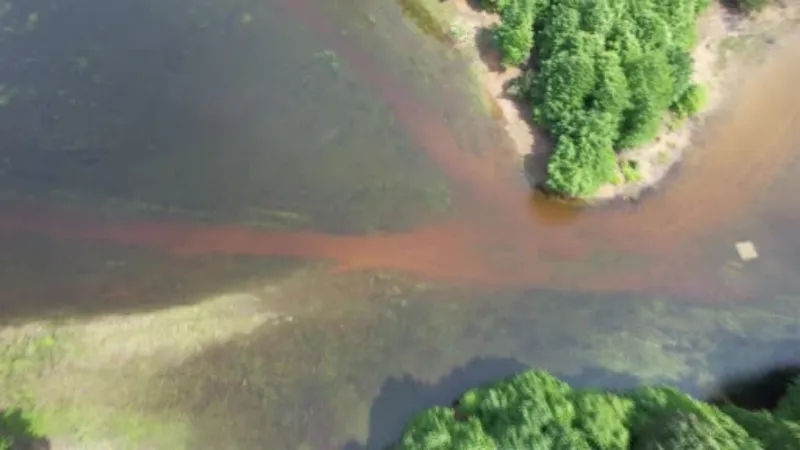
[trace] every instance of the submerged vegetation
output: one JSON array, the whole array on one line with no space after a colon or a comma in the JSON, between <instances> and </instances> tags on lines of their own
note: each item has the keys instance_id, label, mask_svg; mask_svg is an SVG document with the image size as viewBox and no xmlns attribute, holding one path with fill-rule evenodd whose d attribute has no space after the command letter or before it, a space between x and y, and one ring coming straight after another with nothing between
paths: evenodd
<instances>
[{"instance_id":1,"label":"submerged vegetation","mask_svg":"<svg viewBox=\"0 0 800 450\"><path fill-rule=\"evenodd\" d=\"M502 22L494 30L495 39L501 50L504 64L514 66L530 63L526 73L517 81L519 95L534 106L533 120L554 137L555 149L548 165L548 188L565 196L580 197L593 195L603 184L613 181L618 170L616 153L650 143L659 132L665 115L670 112L679 117L695 116L706 102L706 90L692 82L693 62L691 51L697 40L696 21L710 0L648 0L637 2L621 0L484 0L486 7L499 12Z\"/></svg>"},{"instance_id":2,"label":"submerged vegetation","mask_svg":"<svg viewBox=\"0 0 800 450\"><path fill-rule=\"evenodd\" d=\"M753 412L729 405L719 407L696 400L675 389L666 387L643 387L621 393L593 390L576 390L544 371L530 371L495 384L470 390L462 395L454 408L434 407L415 417L402 438L397 450L432 450L461 449L482 450L516 448L557 449L610 449L663 450L694 449L787 449L800 447L800 378L789 390L772 413L765 411Z\"/></svg>"},{"instance_id":3,"label":"submerged vegetation","mask_svg":"<svg viewBox=\"0 0 800 450\"><path fill-rule=\"evenodd\" d=\"M745 12L750 13L757 12L763 10L770 2L770 0L733 0L733 4L741 10Z\"/></svg>"}]
</instances>

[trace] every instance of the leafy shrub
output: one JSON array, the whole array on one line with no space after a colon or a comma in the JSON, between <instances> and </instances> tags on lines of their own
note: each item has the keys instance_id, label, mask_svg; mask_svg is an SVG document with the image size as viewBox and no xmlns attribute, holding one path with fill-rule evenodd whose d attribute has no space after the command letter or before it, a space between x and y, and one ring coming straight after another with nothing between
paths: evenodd
<instances>
[{"instance_id":1,"label":"leafy shrub","mask_svg":"<svg viewBox=\"0 0 800 450\"><path fill-rule=\"evenodd\" d=\"M675 389L664 387L644 387L621 393L615 393L596 390L576 390L546 372L530 371L494 384L469 390L461 396L455 408L436 407L422 413L411 422L398 446L400 450L482 450L509 449L562 450L706 450L787 450L800 448L800 425L796 417L800 384L796 384L782 400L775 413L747 411L733 406L713 406L690 397Z\"/></svg>"},{"instance_id":2,"label":"leafy shrub","mask_svg":"<svg viewBox=\"0 0 800 450\"><path fill-rule=\"evenodd\" d=\"M672 106L672 109L679 118L691 117L696 115L705 108L708 101L708 93L705 87L694 84L691 84L675 102Z\"/></svg>"},{"instance_id":3,"label":"leafy shrub","mask_svg":"<svg viewBox=\"0 0 800 450\"><path fill-rule=\"evenodd\" d=\"M10 450L21 443L39 438L32 429L32 425L29 417L24 414L21 410L17 409L0 410L0 450Z\"/></svg>"},{"instance_id":4,"label":"leafy shrub","mask_svg":"<svg viewBox=\"0 0 800 450\"><path fill-rule=\"evenodd\" d=\"M506 65L521 65L533 55L535 63L517 83L527 83L528 87L516 86L517 92L523 93L534 106L534 121L554 137L555 149L548 167L550 189L568 196L588 196L615 177L616 152L646 144L658 134L666 112L671 109L681 116L695 115L705 105L706 91L691 83L693 61L690 52L697 40L696 21L709 2L703 0L497 0L496 4L501 5L501 23L494 32Z\"/></svg>"},{"instance_id":5,"label":"leafy shrub","mask_svg":"<svg viewBox=\"0 0 800 450\"><path fill-rule=\"evenodd\" d=\"M448 449L481 450L497 450L496 444L484 433L480 422L474 418L464 421L457 420L452 409L448 408L432 408L416 418L398 446L398 450L443 450Z\"/></svg>"},{"instance_id":6,"label":"leafy shrub","mask_svg":"<svg viewBox=\"0 0 800 450\"><path fill-rule=\"evenodd\" d=\"M633 161L620 161L620 169L624 178L628 182L636 182L641 180L642 176L638 169L637 164Z\"/></svg>"}]
</instances>

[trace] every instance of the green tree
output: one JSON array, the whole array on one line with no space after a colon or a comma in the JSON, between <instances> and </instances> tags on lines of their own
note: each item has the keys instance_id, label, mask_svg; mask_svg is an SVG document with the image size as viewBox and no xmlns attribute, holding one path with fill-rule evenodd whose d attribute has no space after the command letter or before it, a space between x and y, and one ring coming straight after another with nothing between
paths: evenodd
<instances>
[{"instance_id":1,"label":"green tree","mask_svg":"<svg viewBox=\"0 0 800 450\"><path fill-rule=\"evenodd\" d=\"M494 30L494 38L497 44L502 50L502 60L504 64L514 66L524 64L529 57L534 41L534 21L533 10L528 0L511 0L510 4L503 9L501 15L502 19L500 24Z\"/></svg>"},{"instance_id":2,"label":"green tree","mask_svg":"<svg viewBox=\"0 0 800 450\"><path fill-rule=\"evenodd\" d=\"M397 450L497 450L496 445L484 432L479 421L474 418L462 421L456 418L452 409L437 407L429 410L416 417L401 440Z\"/></svg>"},{"instance_id":3,"label":"green tree","mask_svg":"<svg viewBox=\"0 0 800 450\"><path fill-rule=\"evenodd\" d=\"M717 407L695 399L670 387L642 387L626 392L617 393L594 390L575 390L546 372L531 371L490 385L471 389L462 395L455 409L436 407L422 413L411 422L398 447L404 450L483 450L506 449L569 450L793 450L800 448L800 422L796 421L798 385L794 385L774 413L763 411L748 411L732 406Z\"/></svg>"},{"instance_id":4,"label":"green tree","mask_svg":"<svg viewBox=\"0 0 800 450\"><path fill-rule=\"evenodd\" d=\"M506 64L519 65L533 57L534 64L513 88L533 103L534 121L551 135L556 145L548 168L550 189L569 196L587 196L615 178L615 153L649 143L659 132L666 113L670 110L682 117L694 115L705 105L705 89L692 84L693 62L690 52L697 39L696 20L710 0L508 0L495 35Z\"/></svg>"}]
</instances>

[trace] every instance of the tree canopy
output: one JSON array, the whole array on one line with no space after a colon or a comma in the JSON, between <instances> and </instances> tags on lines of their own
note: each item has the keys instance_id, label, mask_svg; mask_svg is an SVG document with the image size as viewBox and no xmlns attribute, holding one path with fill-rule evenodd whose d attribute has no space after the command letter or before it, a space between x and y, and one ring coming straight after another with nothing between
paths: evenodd
<instances>
[{"instance_id":1,"label":"tree canopy","mask_svg":"<svg viewBox=\"0 0 800 450\"><path fill-rule=\"evenodd\" d=\"M577 390L543 371L530 371L493 384L469 390L462 395L454 408L435 407L420 414L409 425L395 450L490 450L513 449L558 450L781 450L800 449L800 383L796 383L783 398L775 411L749 411L733 406L718 407L694 399L673 388L663 387L643 387L620 393L591 390Z\"/></svg>"},{"instance_id":2,"label":"tree canopy","mask_svg":"<svg viewBox=\"0 0 800 450\"><path fill-rule=\"evenodd\" d=\"M501 21L493 32L506 65L519 65L532 61L521 81L521 95L533 105L535 122L553 136L555 149L548 166L550 189L568 196L577 197L592 195L602 184L612 181L617 171L617 152L643 145L653 140L659 132L666 113L670 111L680 118L696 114L705 105L705 89L692 83L693 63L691 51L697 40L696 22L700 14L708 5L708 0L484 0L486 6L500 13Z\"/></svg>"}]
</instances>

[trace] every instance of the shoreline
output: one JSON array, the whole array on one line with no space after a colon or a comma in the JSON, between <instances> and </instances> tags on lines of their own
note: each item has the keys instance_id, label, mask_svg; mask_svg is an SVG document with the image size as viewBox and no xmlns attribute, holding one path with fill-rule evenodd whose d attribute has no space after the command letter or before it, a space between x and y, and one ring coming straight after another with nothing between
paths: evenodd
<instances>
[{"instance_id":1,"label":"shoreline","mask_svg":"<svg viewBox=\"0 0 800 450\"><path fill-rule=\"evenodd\" d=\"M622 169L618 169L618 182L605 184L594 196L575 199L590 204L600 204L615 200L636 200L646 191L659 188L670 171L682 161L686 151L693 145L693 138L710 116L719 111L729 91L741 77L744 68L753 65L752 54L776 46L779 40L800 26L800 5L784 3L771 6L752 18L727 9L715 1L698 21L698 42L692 53L695 63L693 80L707 89L708 101L705 108L696 116L676 125L666 116L659 136L650 144L618 154L620 165L633 164L638 175L636 180L625 180ZM506 84L524 72L518 67L502 68L499 50L493 45L490 28L501 20L498 15L477 9L470 0L452 0L446 3L427 6L450 9L447 25L457 49L467 60L485 106L495 117L503 121L504 129L514 146L528 179L539 186L546 180L547 161L552 150L552 142L548 135L532 122L530 105L513 98L506 90Z\"/></svg>"}]
</instances>

